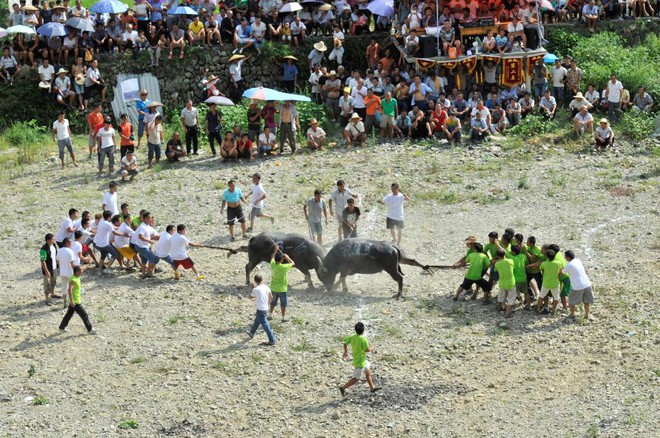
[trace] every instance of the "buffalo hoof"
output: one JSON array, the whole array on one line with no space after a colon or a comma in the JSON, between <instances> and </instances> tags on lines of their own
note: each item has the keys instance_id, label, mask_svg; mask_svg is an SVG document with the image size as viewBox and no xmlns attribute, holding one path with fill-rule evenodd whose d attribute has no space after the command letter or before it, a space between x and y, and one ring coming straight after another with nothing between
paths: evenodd
<instances>
[{"instance_id":1,"label":"buffalo hoof","mask_svg":"<svg viewBox=\"0 0 660 438\"><path fill-rule=\"evenodd\" d=\"M394 295L393 298L398 299L400 299L402 295L401 293L398 293Z\"/></svg>"}]
</instances>

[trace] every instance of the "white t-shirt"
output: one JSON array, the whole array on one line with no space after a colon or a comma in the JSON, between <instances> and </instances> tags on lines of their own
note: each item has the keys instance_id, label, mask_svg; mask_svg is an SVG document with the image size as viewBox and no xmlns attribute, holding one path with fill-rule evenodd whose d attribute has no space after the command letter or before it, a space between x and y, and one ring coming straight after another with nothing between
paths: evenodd
<instances>
[{"instance_id":1,"label":"white t-shirt","mask_svg":"<svg viewBox=\"0 0 660 438\"><path fill-rule=\"evenodd\" d=\"M398 193L397 195L390 193L383 198L383 201L388 208L388 212L387 217L391 219L400 221L404 220L404 211L403 207L405 199L402 193Z\"/></svg>"},{"instance_id":2,"label":"white t-shirt","mask_svg":"<svg viewBox=\"0 0 660 438\"><path fill-rule=\"evenodd\" d=\"M269 145L275 141L276 141L276 137L273 133L269 133L268 138L265 133L263 133L259 135L259 145Z\"/></svg>"},{"instance_id":3,"label":"white t-shirt","mask_svg":"<svg viewBox=\"0 0 660 438\"><path fill-rule=\"evenodd\" d=\"M73 221L69 218L67 217L62 223L57 233L56 232L55 241L58 242L62 242L66 237L71 238L72 234L67 231L68 228L73 228L74 226Z\"/></svg>"},{"instance_id":4,"label":"white t-shirt","mask_svg":"<svg viewBox=\"0 0 660 438\"><path fill-rule=\"evenodd\" d=\"M524 31L524 27L522 23L518 22L518 24L514 27L513 23L509 23L507 27L508 34L509 33L513 33L522 32Z\"/></svg>"},{"instance_id":5,"label":"white t-shirt","mask_svg":"<svg viewBox=\"0 0 660 438\"><path fill-rule=\"evenodd\" d=\"M266 194L261 183L257 184L253 184L252 189L252 200L250 206L254 208L259 208L259 209L263 208L264 200L256 201Z\"/></svg>"},{"instance_id":6,"label":"white t-shirt","mask_svg":"<svg viewBox=\"0 0 660 438\"><path fill-rule=\"evenodd\" d=\"M96 247L106 247L110 245L110 239L113 234L114 229L113 224L109 222L102 219L97 228L95 236L93 242Z\"/></svg>"},{"instance_id":7,"label":"white t-shirt","mask_svg":"<svg viewBox=\"0 0 660 438\"><path fill-rule=\"evenodd\" d=\"M96 137L101 139L101 148L103 149L108 148L114 146L114 140L115 130L111 126L108 130L104 127L97 132Z\"/></svg>"},{"instance_id":8,"label":"white t-shirt","mask_svg":"<svg viewBox=\"0 0 660 438\"><path fill-rule=\"evenodd\" d=\"M60 276L68 277L73 275L73 269L70 263L75 261L75 256L73 251L69 248L64 247L59 249L57 253L57 259L59 263L60 267Z\"/></svg>"},{"instance_id":9,"label":"white t-shirt","mask_svg":"<svg viewBox=\"0 0 660 438\"><path fill-rule=\"evenodd\" d=\"M258 38L261 38L265 36L266 30L267 28L265 23L261 22L260 25L253 24L252 27L252 31L254 36Z\"/></svg>"},{"instance_id":10,"label":"white t-shirt","mask_svg":"<svg viewBox=\"0 0 660 438\"><path fill-rule=\"evenodd\" d=\"M618 80L613 84L610 79L607 84L606 91L607 89L607 98L609 102L616 103L620 102L623 89L622 83Z\"/></svg>"},{"instance_id":11,"label":"white t-shirt","mask_svg":"<svg viewBox=\"0 0 660 438\"><path fill-rule=\"evenodd\" d=\"M43 77L43 81L50 82L55 74L55 71L53 66L52 65L48 65L48 67L45 67L42 65L38 67L38 74Z\"/></svg>"},{"instance_id":12,"label":"white t-shirt","mask_svg":"<svg viewBox=\"0 0 660 438\"><path fill-rule=\"evenodd\" d=\"M137 159L135 155L134 154L132 158L129 162L128 155L125 155L121 160L122 169L123 168L128 168L133 165L137 165Z\"/></svg>"},{"instance_id":13,"label":"white t-shirt","mask_svg":"<svg viewBox=\"0 0 660 438\"><path fill-rule=\"evenodd\" d=\"M307 129L307 134L308 138L311 137L315 140L319 140L325 137L326 135L325 131L322 128L318 127L317 128L315 132L311 127Z\"/></svg>"},{"instance_id":14,"label":"white t-shirt","mask_svg":"<svg viewBox=\"0 0 660 438\"><path fill-rule=\"evenodd\" d=\"M68 138L69 138L69 130L68 132L69 123L68 119L64 119L62 123L58 120L56 120L53 124L53 129L56 130L56 136L57 140L64 140Z\"/></svg>"},{"instance_id":15,"label":"white t-shirt","mask_svg":"<svg viewBox=\"0 0 660 438\"><path fill-rule=\"evenodd\" d=\"M566 76L567 72L567 70L563 67L555 68L557 67L552 67L551 72L553 87L564 87L564 83L563 82Z\"/></svg>"},{"instance_id":16,"label":"white t-shirt","mask_svg":"<svg viewBox=\"0 0 660 438\"><path fill-rule=\"evenodd\" d=\"M166 257L170 254L171 248L171 241L172 235L166 232L165 232L160 235L159 239L156 243L154 247L154 254L158 257L162 258Z\"/></svg>"},{"instance_id":17,"label":"white t-shirt","mask_svg":"<svg viewBox=\"0 0 660 438\"><path fill-rule=\"evenodd\" d=\"M157 234L153 228L149 225L143 222L138 227L135 232L131 237L131 242L136 246L143 248L149 248L150 244L144 241L139 238L140 235L149 240L151 240L153 236Z\"/></svg>"},{"instance_id":18,"label":"white t-shirt","mask_svg":"<svg viewBox=\"0 0 660 438\"><path fill-rule=\"evenodd\" d=\"M585 289L592 285L589 279L582 263L579 259L575 258L566 264L566 266L562 270L562 272L568 275L571 282L571 286L573 290L580 290Z\"/></svg>"},{"instance_id":19,"label":"white t-shirt","mask_svg":"<svg viewBox=\"0 0 660 438\"><path fill-rule=\"evenodd\" d=\"M584 96L585 96L585 99L591 103L592 101L601 99L600 98L600 93L596 90L595 90L592 92L587 91Z\"/></svg>"},{"instance_id":20,"label":"white t-shirt","mask_svg":"<svg viewBox=\"0 0 660 438\"><path fill-rule=\"evenodd\" d=\"M353 98L353 104L354 108L365 108L364 97L366 96L367 92L367 88L363 86L359 91L357 87L356 87L352 89L351 95Z\"/></svg>"},{"instance_id":21,"label":"white t-shirt","mask_svg":"<svg viewBox=\"0 0 660 438\"><path fill-rule=\"evenodd\" d=\"M262 284L252 289L250 296L255 297L256 301L256 309L260 311L269 311L269 298L271 291L267 285Z\"/></svg>"},{"instance_id":22,"label":"white t-shirt","mask_svg":"<svg viewBox=\"0 0 660 438\"><path fill-rule=\"evenodd\" d=\"M71 249L74 255L74 265L80 265L80 258L79 256L82 251L82 244L74 240L71 244Z\"/></svg>"},{"instance_id":23,"label":"white t-shirt","mask_svg":"<svg viewBox=\"0 0 660 438\"><path fill-rule=\"evenodd\" d=\"M171 238L170 247L170 254L173 260L184 260L188 258L187 252L186 250L190 243L187 237L176 232Z\"/></svg>"},{"instance_id":24,"label":"white t-shirt","mask_svg":"<svg viewBox=\"0 0 660 438\"><path fill-rule=\"evenodd\" d=\"M605 139L609 139L613 133L611 128L612 127L608 126L604 129L599 126L595 129L595 133L599 135L601 138Z\"/></svg>"},{"instance_id":25,"label":"white t-shirt","mask_svg":"<svg viewBox=\"0 0 660 438\"><path fill-rule=\"evenodd\" d=\"M105 211L111 211L114 216L120 213L117 204L117 192L111 194L109 191L104 194L103 199L103 205L105 205Z\"/></svg>"},{"instance_id":26,"label":"white t-shirt","mask_svg":"<svg viewBox=\"0 0 660 438\"><path fill-rule=\"evenodd\" d=\"M129 246L130 242L130 237L134 234L134 230L128 225L123 221L118 228L117 232L123 234L128 234L128 237L115 235L114 242L114 246L117 248L123 248Z\"/></svg>"},{"instance_id":27,"label":"white t-shirt","mask_svg":"<svg viewBox=\"0 0 660 438\"><path fill-rule=\"evenodd\" d=\"M349 188L345 187L343 192L341 192L337 189L334 190L330 196L330 200L332 200L335 204L334 212L336 216L341 216L345 207L346 209L348 199L353 197L353 193Z\"/></svg>"},{"instance_id":28,"label":"white t-shirt","mask_svg":"<svg viewBox=\"0 0 660 438\"><path fill-rule=\"evenodd\" d=\"M346 99L343 95L339 100L339 106L341 110L341 114L344 116L350 116L353 109L353 105L354 101L353 97L349 95Z\"/></svg>"},{"instance_id":29,"label":"white t-shirt","mask_svg":"<svg viewBox=\"0 0 660 438\"><path fill-rule=\"evenodd\" d=\"M356 123L349 122L345 129L347 131L353 136L355 136L361 133L365 133L364 123L361 121L359 121Z\"/></svg>"}]
</instances>

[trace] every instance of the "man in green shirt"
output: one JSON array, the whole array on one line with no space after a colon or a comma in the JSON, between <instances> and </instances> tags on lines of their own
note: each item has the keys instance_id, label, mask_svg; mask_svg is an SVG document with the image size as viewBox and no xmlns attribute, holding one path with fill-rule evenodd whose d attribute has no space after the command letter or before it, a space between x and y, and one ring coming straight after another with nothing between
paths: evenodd
<instances>
[{"instance_id":1,"label":"man in green shirt","mask_svg":"<svg viewBox=\"0 0 660 438\"><path fill-rule=\"evenodd\" d=\"M490 293L492 289L490 283L483 278L489 266L490 262L487 255L483 253L483 245L480 243L474 243L473 248L473 252L467 255L464 260L456 264L452 265L455 269L464 266L469 266L468 270L463 281L457 290L454 297L454 301L457 301L463 291L469 291L474 283L485 291L484 304L490 303Z\"/></svg>"},{"instance_id":2,"label":"man in green shirt","mask_svg":"<svg viewBox=\"0 0 660 438\"><path fill-rule=\"evenodd\" d=\"M541 314L541 309L545 297L551 292L553 297L552 312L553 316L559 302L560 296L560 284L559 275L563 266L560 260L556 259L556 254L553 250L549 249L545 253L547 260L541 263L539 267L543 274L542 285L538 301L537 302L537 312Z\"/></svg>"},{"instance_id":3,"label":"man in green shirt","mask_svg":"<svg viewBox=\"0 0 660 438\"><path fill-rule=\"evenodd\" d=\"M272 292L273 298L270 304L270 308L269 315L267 319L271 320L274 309L279 299L281 309L282 323L286 322L285 315L288 304L287 294L288 286L288 272L296 265L288 255L281 252L279 247L275 245L274 251L271 257L270 265L271 271L271 277L270 288Z\"/></svg>"},{"instance_id":4,"label":"man in green shirt","mask_svg":"<svg viewBox=\"0 0 660 438\"><path fill-rule=\"evenodd\" d=\"M524 246L522 247L517 244L511 246L511 253L506 256L513 261L514 267L514 277L517 295L523 294L525 298L524 302L525 304L525 310L531 310L531 298L528 289L526 267L530 260L527 251L523 252Z\"/></svg>"},{"instance_id":5,"label":"man in green shirt","mask_svg":"<svg viewBox=\"0 0 660 438\"><path fill-rule=\"evenodd\" d=\"M79 266L75 266L73 270L73 274L70 278L68 285L68 302L69 304L67 312L61 322L59 330L63 332L67 331L67 326L74 313L77 313L81 318L89 334L96 334L96 332L92 325L86 312L81 303L81 282L80 278L83 272L82 268Z\"/></svg>"},{"instance_id":6,"label":"man in green shirt","mask_svg":"<svg viewBox=\"0 0 660 438\"><path fill-rule=\"evenodd\" d=\"M568 297L572 289L570 279L567 274L560 273L559 277L560 285L560 298L562 305L563 309L568 310ZM555 244L552 244L547 247L554 251L556 255L555 258L562 264L562 269L566 266L567 262L560 250L559 246Z\"/></svg>"},{"instance_id":7,"label":"man in green shirt","mask_svg":"<svg viewBox=\"0 0 660 438\"><path fill-rule=\"evenodd\" d=\"M538 266L533 267L527 266L527 281L529 286L528 291L530 295L531 302L538 296L542 283L542 276L538 267ZM529 260L534 264L545 261L545 257L540 249L536 244L536 240L535 236L528 236L526 245L527 255L534 256L535 260Z\"/></svg>"},{"instance_id":8,"label":"man in green shirt","mask_svg":"<svg viewBox=\"0 0 660 438\"><path fill-rule=\"evenodd\" d=\"M489 242L484 245L484 253L489 256L490 259L493 260L497 259L497 253L499 245L498 234L496 231L491 231L488 235ZM489 274L489 282L492 288L497 283L499 278L497 273L494 268L494 263L491 262Z\"/></svg>"},{"instance_id":9,"label":"man in green shirt","mask_svg":"<svg viewBox=\"0 0 660 438\"><path fill-rule=\"evenodd\" d=\"M363 322L358 322L355 326L355 330L356 334L346 337L343 341L343 358L345 361L348 357L348 346L350 343L352 350L354 371L351 378L345 384L339 388L341 394L345 397L345 390L359 382L363 375L364 375L372 393L377 391L381 388L376 387L373 381L369 362L366 358L366 353L374 351L369 346L367 339L363 336L365 328Z\"/></svg>"},{"instance_id":10,"label":"man in green shirt","mask_svg":"<svg viewBox=\"0 0 660 438\"><path fill-rule=\"evenodd\" d=\"M516 286L514 274L514 262L509 258L505 258L506 254L505 249L497 249L496 260L493 266L494 270L498 273L499 285L499 294L497 300L497 304L498 310L504 310L504 303L506 303L506 318L512 318L511 312L516 300Z\"/></svg>"},{"instance_id":11,"label":"man in green shirt","mask_svg":"<svg viewBox=\"0 0 660 438\"><path fill-rule=\"evenodd\" d=\"M392 139L394 135L394 122L398 114L398 104L396 99L392 98L391 92L387 91L381 102L381 106L382 112L380 126L380 134L381 138L385 138L386 133Z\"/></svg>"}]
</instances>

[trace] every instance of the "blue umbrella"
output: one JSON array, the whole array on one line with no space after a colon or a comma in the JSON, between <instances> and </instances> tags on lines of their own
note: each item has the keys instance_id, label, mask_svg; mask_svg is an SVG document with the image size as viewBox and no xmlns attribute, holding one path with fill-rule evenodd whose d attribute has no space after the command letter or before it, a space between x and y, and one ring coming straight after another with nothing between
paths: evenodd
<instances>
[{"instance_id":1,"label":"blue umbrella","mask_svg":"<svg viewBox=\"0 0 660 438\"><path fill-rule=\"evenodd\" d=\"M268 100L283 101L295 101L310 102L311 100L309 97L300 95L281 92L273 89L262 87L256 87L247 90L243 93L243 97L257 100L270 101Z\"/></svg>"},{"instance_id":2,"label":"blue umbrella","mask_svg":"<svg viewBox=\"0 0 660 438\"><path fill-rule=\"evenodd\" d=\"M50 38L51 37L66 36L67 34L66 30L63 24L56 22L50 22L41 26L37 29L37 33L42 36Z\"/></svg>"},{"instance_id":3,"label":"blue umbrella","mask_svg":"<svg viewBox=\"0 0 660 438\"><path fill-rule=\"evenodd\" d=\"M548 54L545 55L543 59L544 63L553 63L558 59L559 59L556 55L548 53Z\"/></svg>"},{"instance_id":4,"label":"blue umbrella","mask_svg":"<svg viewBox=\"0 0 660 438\"><path fill-rule=\"evenodd\" d=\"M394 9L393 0L373 0L366 8L374 14L383 16L390 17L394 14Z\"/></svg>"},{"instance_id":5,"label":"blue umbrella","mask_svg":"<svg viewBox=\"0 0 660 438\"><path fill-rule=\"evenodd\" d=\"M170 12L170 15L190 15L195 16L199 14L193 9L189 7L185 6L178 6L174 11Z\"/></svg>"},{"instance_id":6,"label":"blue umbrella","mask_svg":"<svg viewBox=\"0 0 660 438\"><path fill-rule=\"evenodd\" d=\"M117 0L101 0L97 2L97 3L90 7L90 11L101 14L107 13L110 14L115 14L122 13L128 10L128 6L125 4Z\"/></svg>"},{"instance_id":7,"label":"blue umbrella","mask_svg":"<svg viewBox=\"0 0 660 438\"><path fill-rule=\"evenodd\" d=\"M65 23L66 25L77 29L82 32L86 31L91 32L95 31L94 25L92 24L91 20L79 17L73 17L68 19Z\"/></svg>"}]
</instances>

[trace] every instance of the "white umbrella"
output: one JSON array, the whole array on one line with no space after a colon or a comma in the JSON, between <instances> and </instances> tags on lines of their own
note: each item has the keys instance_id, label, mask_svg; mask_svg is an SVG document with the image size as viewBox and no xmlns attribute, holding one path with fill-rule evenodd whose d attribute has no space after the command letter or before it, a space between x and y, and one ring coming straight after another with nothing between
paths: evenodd
<instances>
[{"instance_id":1,"label":"white umbrella","mask_svg":"<svg viewBox=\"0 0 660 438\"><path fill-rule=\"evenodd\" d=\"M6 29L6 33L9 34L13 34L17 33L22 34L35 34L36 32L34 29L27 26L21 25L16 25L10 27Z\"/></svg>"},{"instance_id":2,"label":"white umbrella","mask_svg":"<svg viewBox=\"0 0 660 438\"><path fill-rule=\"evenodd\" d=\"M222 96L212 96L205 100L204 102L208 104L214 104L222 106L233 106L236 104L226 97Z\"/></svg>"},{"instance_id":3,"label":"white umbrella","mask_svg":"<svg viewBox=\"0 0 660 438\"><path fill-rule=\"evenodd\" d=\"M302 7L299 3L295 2L292 2L284 4L281 8L279 12L286 13L299 11L303 9Z\"/></svg>"},{"instance_id":4,"label":"white umbrella","mask_svg":"<svg viewBox=\"0 0 660 438\"><path fill-rule=\"evenodd\" d=\"M7 34L6 30L4 28L0 28L0 38L3 38L8 35Z\"/></svg>"}]
</instances>

